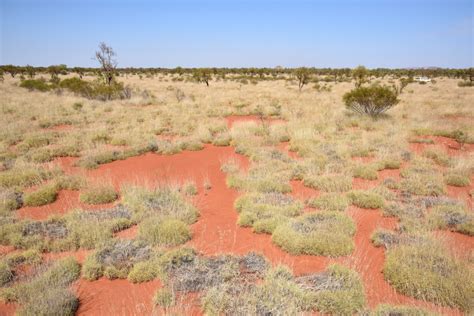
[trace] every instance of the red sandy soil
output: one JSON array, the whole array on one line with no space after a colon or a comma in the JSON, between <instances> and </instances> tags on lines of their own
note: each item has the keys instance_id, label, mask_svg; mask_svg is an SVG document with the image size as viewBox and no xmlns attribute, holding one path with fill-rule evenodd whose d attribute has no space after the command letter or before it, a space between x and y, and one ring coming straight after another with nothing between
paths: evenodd
<instances>
[{"instance_id":1,"label":"red sandy soil","mask_svg":"<svg viewBox=\"0 0 474 316\"><path fill-rule=\"evenodd\" d=\"M138 227L139 226L135 225L134 226L116 233L115 236L115 237L123 239L134 239L136 236L138 231Z\"/></svg>"},{"instance_id":2,"label":"red sandy soil","mask_svg":"<svg viewBox=\"0 0 474 316\"><path fill-rule=\"evenodd\" d=\"M289 266L298 275L319 272L325 269L329 263L338 262L350 266L359 272L364 283L369 308L381 303L406 304L426 307L444 314L457 315L458 311L413 299L396 293L383 278L384 250L373 246L369 238L377 226L392 229L396 226L396 220L392 218L383 218L379 210L367 210L351 207L348 213L354 220L357 226L355 241L356 249L351 256L334 259L325 257L304 255L298 256L289 255L273 244L269 235L253 233L250 228L242 228L237 225L238 214L232 205L238 196L238 192L227 187L225 181L226 176L220 169L220 162L230 157L235 157L246 170L249 162L245 157L235 154L233 148L206 145L203 151L187 151L171 156L165 156L151 153L103 165L97 169L85 172L90 179L108 179L118 188L125 183L135 183L145 185L152 185L162 183L181 183L187 180L194 180L198 186L197 206L200 210L200 219L192 226L193 238L188 244L206 256L227 253L242 255L252 251L263 253L274 265L282 263ZM150 314L152 310L152 295L160 285L159 280L136 285L124 280L101 280L91 282L80 279L75 286L81 302L79 314L109 315L124 314ZM304 199L317 195L318 191L306 188L298 181L292 181L293 196ZM74 159L63 158L59 161L67 172L78 172L79 168L71 167ZM136 232L136 226L116 235L122 238L131 238ZM204 191L202 184L205 177L211 181L212 189ZM471 247L471 240L468 245L459 237L454 237L456 243L461 242L467 247ZM82 261L86 254L80 252L73 255ZM5 311L10 310L12 305L6 306L0 304L0 310ZM48 254L51 259L58 255ZM448 233L451 237L456 235Z\"/></svg>"},{"instance_id":3,"label":"red sandy soil","mask_svg":"<svg viewBox=\"0 0 474 316\"><path fill-rule=\"evenodd\" d=\"M86 210L94 210L106 208L111 207L114 203L96 205L92 205L81 203L79 200L80 191L62 190L58 194L58 196L55 202L43 206L35 207L23 207L19 209L17 214L21 218L27 218L37 220L43 220L47 218L52 215L60 215L64 214L69 211L76 208L80 208Z\"/></svg>"},{"instance_id":4,"label":"red sandy soil","mask_svg":"<svg viewBox=\"0 0 474 316\"><path fill-rule=\"evenodd\" d=\"M244 122L256 122L260 123L262 121L261 120L258 116L254 115L230 115L232 116L228 116L225 118L229 129L235 124L233 123ZM282 119L264 117L264 121L271 124L274 123L285 123L286 121Z\"/></svg>"},{"instance_id":5,"label":"red sandy soil","mask_svg":"<svg viewBox=\"0 0 474 316\"><path fill-rule=\"evenodd\" d=\"M104 278L94 281L89 281L82 279L78 280L73 287L80 298L80 305L76 315L150 315L153 311L153 306L152 299L154 294L161 284L158 280L137 284L131 283L124 279L110 280Z\"/></svg>"},{"instance_id":6,"label":"red sandy soil","mask_svg":"<svg viewBox=\"0 0 474 316\"><path fill-rule=\"evenodd\" d=\"M57 131L62 131L69 130L73 128L73 125L65 124L59 124L61 125L57 125L50 127L44 128L44 130Z\"/></svg>"},{"instance_id":7,"label":"red sandy soil","mask_svg":"<svg viewBox=\"0 0 474 316\"><path fill-rule=\"evenodd\" d=\"M465 201L468 208L472 210L474 203L473 199L470 195L470 192L474 190L474 177L471 177L471 184L470 186L462 187L449 186L449 185L446 186L447 190L447 195L452 198Z\"/></svg>"},{"instance_id":8,"label":"red sandy soil","mask_svg":"<svg viewBox=\"0 0 474 316\"><path fill-rule=\"evenodd\" d=\"M474 144L466 144L462 147L456 140L450 138L439 136L418 136L415 138L426 139L430 139L434 141L434 144L416 143L410 143L409 147L411 151L419 155L423 153L425 149L437 147L442 146L447 152L451 156L455 156L466 155L470 153L474 152Z\"/></svg>"}]
</instances>

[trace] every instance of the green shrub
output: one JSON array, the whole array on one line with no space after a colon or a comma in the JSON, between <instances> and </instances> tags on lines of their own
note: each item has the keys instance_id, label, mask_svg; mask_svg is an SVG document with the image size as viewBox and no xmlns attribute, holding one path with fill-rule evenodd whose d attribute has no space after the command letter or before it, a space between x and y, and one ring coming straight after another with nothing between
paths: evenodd
<instances>
[{"instance_id":1,"label":"green shrub","mask_svg":"<svg viewBox=\"0 0 474 316\"><path fill-rule=\"evenodd\" d=\"M374 85L367 87L358 87L343 95L343 100L346 105L346 107L359 114L365 114L375 118L397 104L399 101L395 92L389 87Z\"/></svg>"},{"instance_id":2,"label":"green shrub","mask_svg":"<svg viewBox=\"0 0 474 316\"><path fill-rule=\"evenodd\" d=\"M355 226L352 220L347 216L338 212L332 212L324 211L322 212L306 214L277 226L272 235L272 241L286 251L292 254L304 254L328 256L338 256L347 255L351 253L354 247L354 243L352 237L355 232Z\"/></svg>"},{"instance_id":3,"label":"green shrub","mask_svg":"<svg viewBox=\"0 0 474 316\"><path fill-rule=\"evenodd\" d=\"M35 191L31 192L27 192L24 196L24 205L29 206L40 206L52 203L56 200L58 192L58 187L55 183L53 184L48 184L41 187Z\"/></svg>"},{"instance_id":4,"label":"green shrub","mask_svg":"<svg viewBox=\"0 0 474 316\"><path fill-rule=\"evenodd\" d=\"M358 190L355 190L348 193L348 197L353 205L357 206L361 208L372 209L382 208L385 204L384 199L382 196L374 192Z\"/></svg>"},{"instance_id":5,"label":"green shrub","mask_svg":"<svg viewBox=\"0 0 474 316\"><path fill-rule=\"evenodd\" d=\"M461 174L457 173L447 173L449 174L445 175L445 183L448 185L459 187L465 187L470 185L470 180L468 176L466 175Z\"/></svg>"},{"instance_id":6,"label":"green shrub","mask_svg":"<svg viewBox=\"0 0 474 316\"><path fill-rule=\"evenodd\" d=\"M387 253L385 265L383 270L385 278L398 292L415 298L432 302L439 304L458 308L466 312L472 311L472 294L474 290L474 276L472 270L463 263L454 259L445 253L440 247L428 243L424 243L419 245L403 245L390 249Z\"/></svg>"},{"instance_id":7,"label":"green shrub","mask_svg":"<svg viewBox=\"0 0 474 316\"><path fill-rule=\"evenodd\" d=\"M154 245L167 246L176 246L182 244L191 239L191 232L187 224L180 220L176 219L161 219L151 217L153 218L146 219L141 223L139 225L138 236L143 239Z\"/></svg>"},{"instance_id":8,"label":"green shrub","mask_svg":"<svg viewBox=\"0 0 474 316\"><path fill-rule=\"evenodd\" d=\"M117 193L112 185L96 185L94 186L88 187L85 191L81 192L80 197L80 201L87 204L101 204L110 203L114 201L119 197Z\"/></svg>"},{"instance_id":9,"label":"green shrub","mask_svg":"<svg viewBox=\"0 0 474 316\"><path fill-rule=\"evenodd\" d=\"M37 90L43 92L50 91L53 87L53 86L48 84L45 80L41 80L29 79L28 80L24 80L20 83L20 87L26 88L27 89L31 91L33 90Z\"/></svg>"},{"instance_id":10,"label":"green shrub","mask_svg":"<svg viewBox=\"0 0 474 316\"><path fill-rule=\"evenodd\" d=\"M332 193L328 193L322 195L317 198L310 200L309 204L311 207L315 207L322 210L333 211L345 211L349 204L349 202L346 196L342 194Z\"/></svg>"}]
</instances>

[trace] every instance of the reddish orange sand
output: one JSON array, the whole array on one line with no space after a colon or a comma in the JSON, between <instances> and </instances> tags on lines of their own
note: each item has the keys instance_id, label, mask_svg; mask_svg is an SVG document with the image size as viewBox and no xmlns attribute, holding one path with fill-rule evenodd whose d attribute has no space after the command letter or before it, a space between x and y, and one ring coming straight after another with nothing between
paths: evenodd
<instances>
[{"instance_id":1,"label":"reddish orange sand","mask_svg":"<svg viewBox=\"0 0 474 316\"><path fill-rule=\"evenodd\" d=\"M381 227L392 229L396 227L397 221L393 218L383 218L379 210L367 210L351 207L347 213L356 221L355 252L350 256L334 259L325 257L304 255L298 256L289 255L273 244L269 235L253 233L251 229L239 227L236 223L238 216L233 204L238 195L236 191L227 187L225 180L226 176L220 169L221 162L230 157L235 157L246 170L249 163L245 157L235 154L233 148L205 145L204 150L192 152L187 151L171 156L165 156L152 153L106 164L85 173L91 180L104 179L110 180L117 188L126 183L153 185L161 183L181 183L187 180L194 180L198 186L199 194L195 199L200 212L200 219L192 225L193 237L188 244L206 256L224 253L245 254L252 250L263 254L274 264L285 264L292 268L297 275L319 272L325 269L329 263L338 262L354 268L361 276L366 291L368 306L372 308L380 303L401 304L409 304L428 308L443 314L460 315L459 311L416 300L396 293L383 278L384 250L373 246L370 240L371 235L376 228ZM160 285L159 280L140 284L132 284L125 280L101 280L90 282L81 279L74 284L81 302L79 310L80 315L127 315L150 314L152 310L152 295ZM56 203L42 209L23 209L18 212L24 216L39 218L50 213L63 213L70 208L80 206L76 192L63 191ZM451 243L460 249L472 249L473 244L472 238L448 232L442 232ZM317 196L318 192L303 186L300 181L292 181L293 196L303 200ZM59 163L69 173L81 172L78 168L73 167L74 158L60 158ZM45 255L46 259L54 259L66 255L74 255L81 263L87 254L84 250L76 253L52 254ZM1 314L11 315L16 308L13 304L0 304ZM134 238L137 228L133 227L116 235L121 238ZM191 303L183 314L199 314L199 307ZM380 173L382 179L388 176L398 178L398 171L384 171ZM203 179L209 179L212 186L211 190L203 190ZM243 119L230 117L228 121L229 125ZM190 302L196 302L196 294L188 296ZM355 180L354 187L366 187ZM164 311L153 311L159 314Z\"/></svg>"}]
</instances>

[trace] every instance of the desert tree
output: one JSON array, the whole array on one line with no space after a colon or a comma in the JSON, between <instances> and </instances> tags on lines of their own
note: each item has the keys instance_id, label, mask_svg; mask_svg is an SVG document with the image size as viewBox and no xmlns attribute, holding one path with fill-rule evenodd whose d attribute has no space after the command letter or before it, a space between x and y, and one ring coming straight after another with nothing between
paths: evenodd
<instances>
[{"instance_id":1,"label":"desert tree","mask_svg":"<svg viewBox=\"0 0 474 316\"><path fill-rule=\"evenodd\" d=\"M396 105L399 101L397 98L397 94L392 88L385 86L373 85L368 87L362 87L356 88L345 94L344 93L343 100L347 108L357 113L368 115L375 118L389 109Z\"/></svg>"},{"instance_id":2,"label":"desert tree","mask_svg":"<svg viewBox=\"0 0 474 316\"><path fill-rule=\"evenodd\" d=\"M193 72L193 77L197 82L201 82L204 83L208 86L209 86L209 82L211 79L211 72L209 69L205 68L201 68L199 69L195 69Z\"/></svg>"},{"instance_id":3,"label":"desert tree","mask_svg":"<svg viewBox=\"0 0 474 316\"><path fill-rule=\"evenodd\" d=\"M35 77L36 73L36 72L35 68L30 65L27 65L23 68L25 68L25 72L31 80L32 79Z\"/></svg>"},{"instance_id":4,"label":"desert tree","mask_svg":"<svg viewBox=\"0 0 474 316\"><path fill-rule=\"evenodd\" d=\"M358 88L362 86L362 84L368 81L367 79L369 74L369 72L366 67L362 66L359 66L353 69L351 74L355 81L355 85L357 89Z\"/></svg>"},{"instance_id":5,"label":"desert tree","mask_svg":"<svg viewBox=\"0 0 474 316\"><path fill-rule=\"evenodd\" d=\"M309 69L304 67L300 67L295 70L295 76L298 80L298 84L299 90L300 92L305 84L306 85L309 81L310 77L310 73Z\"/></svg>"},{"instance_id":6,"label":"desert tree","mask_svg":"<svg viewBox=\"0 0 474 316\"><path fill-rule=\"evenodd\" d=\"M20 71L19 67L12 65L6 65L2 67L4 71L5 72L10 74L13 79L17 73L18 74Z\"/></svg>"},{"instance_id":7,"label":"desert tree","mask_svg":"<svg viewBox=\"0 0 474 316\"><path fill-rule=\"evenodd\" d=\"M101 73L105 80L106 84L111 85L114 78L115 72L116 72L117 62L114 58L116 54L112 48L102 41L99 45L99 50L95 54L95 59L100 63L101 67Z\"/></svg>"}]
</instances>

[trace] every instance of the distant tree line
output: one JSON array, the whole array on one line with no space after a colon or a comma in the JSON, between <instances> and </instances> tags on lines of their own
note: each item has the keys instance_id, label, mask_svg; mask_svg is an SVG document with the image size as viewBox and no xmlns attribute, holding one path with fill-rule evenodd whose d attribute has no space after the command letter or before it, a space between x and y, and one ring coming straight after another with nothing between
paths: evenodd
<instances>
[{"instance_id":1,"label":"distant tree line","mask_svg":"<svg viewBox=\"0 0 474 316\"><path fill-rule=\"evenodd\" d=\"M290 75L300 80L300 84L304 84L309 76L324 76L336 81L342 78L353 78L357 80L360 71L355 71L350 68L315 68L311 67L293 68L285 68L281 67L269 68L189 68L182 67L170 68L139 68L133 67L119 68L114 65L114 61L111 59L99 68L87 67L68 67L65 65L53 65L46 67L35 67L28 65L24 66L8 65L0 65L0 72L15 78L17 76L32 78L39 73L47 73L54 77L62 74L75 73L81 78L87 74L96 75L100 73L108 75L104 79L109 83L114 75L165 75L172 74L180 76L187 75L191 75L198 81L206 83L211 76L224 79L227 75L245 77L257 80L266 80L277 79L284 75ZM440 77L459 78L472 81L474 80L474 68L455 69L451 68L400 68L396 69L382 68L378 68L370 69L364 68L364 76L370 77L381 78L388 76L392 76L397 78L419 76L425 76L433 78ZM114 55L105 55L98 58L109 58ZM114 53L106 50L105 54Z\"/></svg>"}]
</instances>

